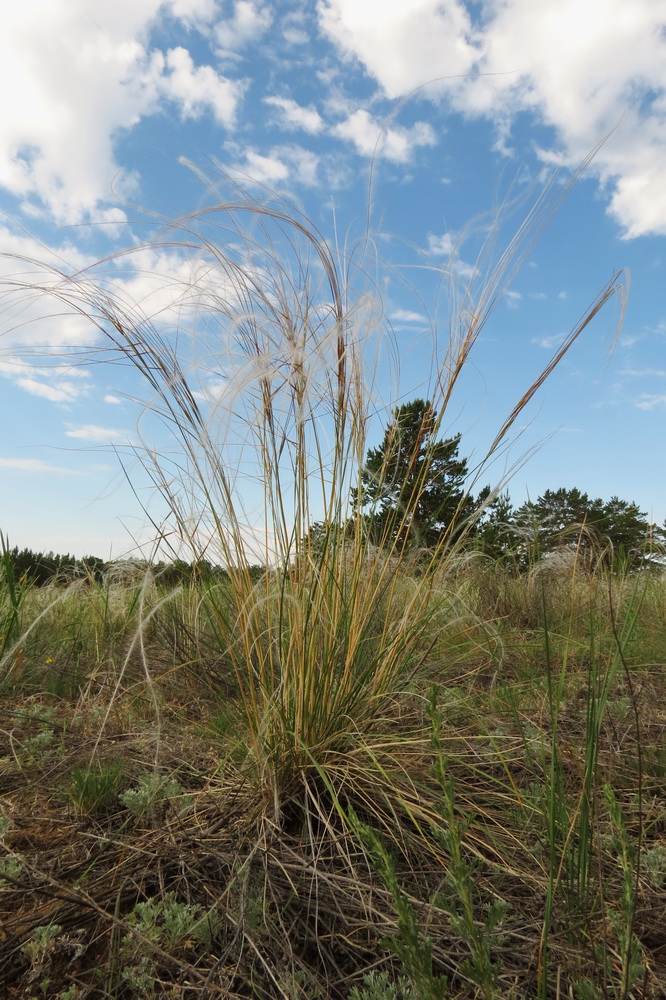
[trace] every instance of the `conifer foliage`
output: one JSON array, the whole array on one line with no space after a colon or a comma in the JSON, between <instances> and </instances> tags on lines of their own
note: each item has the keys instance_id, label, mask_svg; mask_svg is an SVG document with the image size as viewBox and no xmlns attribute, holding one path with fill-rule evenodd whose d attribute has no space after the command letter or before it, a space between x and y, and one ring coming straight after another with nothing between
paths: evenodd
<instances>
[{"instance_id":1,"label":"conifer foliage","mask_svg":"<svg viewBox=\"0 0 666 1000\"><path fill-rule=\"evenodd\" d=\"M466 459L459 457L460 435L439 441L436 436L439 425L437 412L429 401L415 400L396 408L379 446L368 451L360 488L354 497L355 503L366 509L371 536L378 543L399 537L408 537L420 546L433 547L471 511L472 503L465 490L465 482L468 472Z\"/></svg>"}]
</instances>

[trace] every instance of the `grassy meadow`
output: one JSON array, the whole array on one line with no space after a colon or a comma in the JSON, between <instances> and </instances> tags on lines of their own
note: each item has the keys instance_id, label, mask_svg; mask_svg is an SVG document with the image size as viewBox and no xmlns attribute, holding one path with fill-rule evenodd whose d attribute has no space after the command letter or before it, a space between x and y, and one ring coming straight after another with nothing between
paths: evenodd
<instances>
[{"instance_id":1,"label":"grassy meadow","mask_svg":"<svg viewBox=\"0 0 666 1000\"><path fill-rule=\"evenodd\" d=\"M158 536L227 568L225 577L168 587L150 572L31 589L4 558L0 595L0 994L24 998L254 997L363 1000L656 998L666 996L666 743L666 585L658 569L620 572L609 560L573 559L564 570L537 558L519 571L485 558L471 546L475 518L463 503L426 547L419 520L452 393L499 295L560 197L546 193L499 261L460 295L444 346L434 346L428 409L399 482L391 477L402 442L388 438L371 503L360 503L370 415L379 406L364 351L378 314L354 290L358 264L281 205L224 204L183 222L164 241L191 250L198 278L183 289L181 301L196 305L199 339L176 335L125 303L95 274L51 275L42 285L13 283L12 294L45 296L93 320L113 356L135 367L149 393L148 411L171 433L173 451L145 450L144 467L170 513ZM504 421L475 475L478 484L543 381L619 286L612 281ZM198 376L220 369L223 359L232 373L222 392L207 398ZM247 479L259 486L259 523L245 507ZM248 546L248 523L267 569L258 574Z\"/></svg>"},{"instance_id":2,"label":"grassy meadow","mask_svg":"<svg viewBox=\"0 0 666 1000\"><path fill-rule=\"evenodd\" d=\"M449 567L433 588L432 612L409 665L378 701L334 737L323 726L315 741L276 739L277 723L263 715L265 729L251 727L231 658L220 645L216 618L229 593L207 593L203 585L165 593L157 580L78 584L4 596L3 621L15 629L2 664L1 993L8 997L274 996L279 997L661 997L666 987L664 967L666 884L666 684L666 582L577 573L551 578L539 570L519 577L476 559ZM405 572L380 620L369 624L366 639L378 641L387 617L398 630L400 611L420 584ZM255 583L267 630L267 603L281 584L273 577Z\"/></svg>"}]
</instances>

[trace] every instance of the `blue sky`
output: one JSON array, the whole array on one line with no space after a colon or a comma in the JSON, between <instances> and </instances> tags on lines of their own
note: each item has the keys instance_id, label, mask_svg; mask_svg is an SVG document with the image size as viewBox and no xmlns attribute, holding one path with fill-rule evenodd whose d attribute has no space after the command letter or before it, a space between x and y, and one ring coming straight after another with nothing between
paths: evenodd
<instances>
[{"instance_id":1,"label":"blue sky","mask_svg":"<svg viewBox=\"0 0 666 1000\"><path fill-rule=\"evenodd\" d=\"M129 397L146 395L126 367L86 361L85 349L101 342L88 322L33 296L20 296L13 285L19 273L39 281L44 271L23 257L78 271L128 245L135 253L104 265L104 276L168 327L183 317L174 290L191 275L192 258L177 248L136 249L171 220L209 205L235 181L257 199L274 190L300 205L325 236L351 245L371 235L364 266L384 306L371 347L377 352L375 445L390 401L426 394L434 323L446 338L449 310L441 288L482 279L477 258L490 220L500 218L496 250L500 253L557 167L560 185L603 139L600 148L497 303L452 401L445 427L463 435L462 452L478 461L511 408L617 268L628 269L630 289L622 332L614 341L619 304L611 304L583 334L521 418L521 436L483 480L499 479L517 462L509 489L515 503L560 485L635 501L657 522L666 517L666 474L662 457L666 409L666 2L662 0L327 0L309 4L230 0L26 0L1 16L0 73L5 98L0 117L0 396L5 430L0 447L0 527L14 545L118 557L152 534L123 470L127 470L144 501L148 494L133 448L142 441L141 407ZM168 450L168 442L151 429L150 445Z\"/></svg>"}]
</instances>

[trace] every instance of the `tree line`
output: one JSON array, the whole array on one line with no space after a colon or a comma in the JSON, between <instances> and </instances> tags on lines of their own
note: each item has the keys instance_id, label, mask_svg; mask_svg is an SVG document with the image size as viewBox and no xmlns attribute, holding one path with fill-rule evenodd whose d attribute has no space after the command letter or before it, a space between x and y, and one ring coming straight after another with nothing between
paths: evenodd
<instances>
[{"instance_id":1,"label":"tree line","mask_svg":"<svg viewBox=\"0 0 666 1000\"><path fill-rule=\"evenodd\" d=\"M179 559L169 562L156 562L135 558L107 561L95 556L75 557L71 555L35 551L26 547L22 548L5 546L0 563L6 575L8 566L12 580L33 587L57 584L66 585L75 581L92 582L100 584L111 578L133 582L140 579L149 570L155 579L165 586L172 587L202 581L219 584L229 578L226 570L204 559L189 562ZM248 571L257 579L264 573L263 567L254 566Z\"/></svg>"},{"instance_id":2,"label":"tree line","mask_svg":"<svg viewBox=\"0 0 666 1000\"><path fill-rule=\"evenodd\" d=\"M461 435L437 440L438 414L429 401L418 399L395 408L379 445L368 451L359 486L351 490L350 508L360 515L368 540L377 546L399 540L428 552L447 540L456 540L517 571L558 550L569 549L581 556L636 568L652 563L666 541L666 530L650 522L638 505L615 496L606 501L573 488L548 489L535 500L514 507L507 491L495 496L487 486L475 498L466 486L469 475L468 460L460 455ZM35 586L81 578L100 582L118 565L91 555L83 558L5 547L3 559L10 559L14 578ZM153 564L135 559L121 564L137 574L150 568L161 582L170 587L197 581L222 582L228 574L204 558L191 563L180 559ZM313 525L306 543L314 545L327 528L320 523ZM257 565L250 570L258 577L264 571Z\"/></svg>"},{"instance_id":3,"label":"tree line","mask_svg":"<svg viewBox=\"0 0 666 1000\"><path fill-rule=\"evenodd\" d=\"M495 496L487 486L475 497L468 491L469 461L460 455L460 435L437 441L438 414L429 402L418 398L395 409L379 446L368 451L360 487L352 491L351 503L363 513L370 539L379 544L402 535L415 545L431 550L444 540L462 536L465 545L477 549L493 559L521 569L562 548L606 562L620 563L634 568L654 560L666 540L666 530L648 521L646 513L634 502L614 496L607 500L592 497L576 488L548 489L535 500L514 507L507 491Z\"/></svg>"}]
</instances>

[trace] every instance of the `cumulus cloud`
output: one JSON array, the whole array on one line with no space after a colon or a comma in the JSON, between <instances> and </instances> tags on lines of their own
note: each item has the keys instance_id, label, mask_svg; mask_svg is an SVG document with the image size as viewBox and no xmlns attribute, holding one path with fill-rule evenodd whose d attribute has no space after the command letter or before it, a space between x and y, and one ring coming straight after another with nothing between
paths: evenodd
<instances>
[{"instance_id":1,"label":"cumulus cloud","mask_svg":"<svg viewBox=\"0 0 666 1000\"><path fill-rule=\"evenodd\" d=\"M69 403L75 401L79 395L78 388L75 383L62 382L57 385L24 377L16 379L16 384L21 388L31 394L48 400L54 402Z\"/></svg>"},{"instance_id":2,"label":"cumulus cloud","mask_svg":"<svg viewBox=\"0 0 666 1000\"><path fill-rule=\"evenodd\" d=\"M412 0L408 3L380 0L321 0L318 7L321 26L343 52L356 57L381 84L388 98L399 97L443 74L463 74L471 71L479 55L470 18L463 3L453 0Z\"/></svg>"},{"instance_id":3,"label":"cumulus cloud","mask_svg":"<svg viewBox=\"0 0 666 1000\"><path fill-rule=\"evenodd\" d=\"M620 375L630 377L666 377L666 370L655 368L645 368L641 369L623 369L620 373Z\"/></svg>"},{"instance_id":4,"label":"cumulus cloud","mask_svg":"<svg viewBox=\"0 0 666 1000\"><path fill-rule=\"evenodd\" d=\"M192 330L200 312L218 311L222 301L228 308L239 300L238 284L210 256L194 254L175 245L139 246L104 261L96 268L87 257L64 244L58 252L0 225L0 247L4 241L9 250L0 256L0 374L30 394L59 403L71 403L88 394L90 350L100 355L113 347L95 321L85 317L87 307L93 316L99 314L98 304L107 302L120 320L136 328L148 320L159 331ZM65 357L79 361L75 363L57 360ZM41 255L43 262L32 258Z\"/></svg>"},{"instance_id":5,"label":"cumulus cloud","mask_svg":"<svg viewBox=\"0 0 666 1000\"><path fill-rule=\"evenodd\" d=\"M283 27L283 37L288 44L296 46L297 45L307 45L309 42L309 37L306 31L300 28L289 26Z\"/></svg>"},{"instance_id":6,"label":"cumulus cloud","mask_svg":"<svg viewBox=\"0 0 666 1000\"><path fill-rule=\"evenodd\" d=\"M499 148L510 150L512 122L520 112L531 112L538 121L555 129L554 148L542 150L543 159L576 165L606 137L591 166L607 192L610 210L628 237L666 233L666 189L662 183L666 144L666 41L662 27L666 17L665 0L539 0L488 0L475 21L461 0L413 0L409 3L381 3L377 0L319 0L319 24L344 54L359 61L390 98L400 98L424 84L423 94L439 101L445 95L454 109L469 115L485 116L496 123Z\"/></svg>"},{"instance_id":7,"label":"cumulus cloud","mask_svg":"<svg viewBox=\"0 0 666 1000\"><path fill-rule=\"evenodd\" d=\"M380 156L396 163L406 163L411 160L414 150L420 146L433 146L437 142L433 128L428 123L418 122L409 128L397 126L386 126L374 118L365 109L359 109L332 128L332 133L339 138L352 142L359 154L370 157Z\"/></svg>"},{"instance_id":8,"label":"cumulus cloud","mask_svg":"<svg viewBox=\"0 0 666 1000\"><path fill-rule=\"evenodd\" d=\"M397 309L389 314L389 319L394 322L411 323L423 323L427 322L427 318L420 313L404 309Z\"/></svg>"},{"instance_id":9,"label":"cumulus cloud","mask_svg":"<svg viewBox=\"0 0 666 1000\"><path fill-rule=\"evenodd\" d=\"M324 129L324 122L317 110L311 106L303 107L292 99L274 96L270 96L263 99L266 104L275 108L279 113L279 122L282 127L286 128L301 129L311 134L318 134Z\"/></svg>"},{"instance_id":10,"label":"cumulus cloud","mask_svg":"<svg viewBox=\"0 0 666 1000\"><path fill-rule=\"evenodd\" d=\"M125 444L132 443L133 439L132 435L126 431L118 429L107 428L91 424L79 425L67 424L68 430L64 433L71 438L90 442L107 444L116 443Z\"/></svg>"},{"instance_id":11,"label":"cumulus cloud","mask_svg":"<svg viewBox=\"0 0 666 1000\"><path fill-rule=\"evenodd\" d=\"M478 274L478 270L476 266L461 259L458 255L462 240L459 234L449 230L439 235L429 233L427 243L428 251L434 256L443 256L448 258L448 267L450 272L465 280L470 280Z\"/></svg>"},{"instance_id":12,"label":"cumulus cloud","mask_svg":"<svg viewBox=\"0 0 666 1000\"><path fill-rule=\"evenodd\" d=\"M43 349L52 356L60 351L90 346L100 341L101 336L96 324L77 311L77 305L85 308L86 292L94 289L94 272L88 271L95 260L67 242L55 247L48 247L0 223L0 303L3 362L0 366L0 373L16 380L20 377L41 378L45 371L49 379L58 378L81 378L82 369L52 364L36 373L35 361L23 360L26 350L39 352ZM191 292L194 265L184 254L157 248L138 248L130 255L122 255L107 262L105 280L120 301L141 304L144 313L155 316L169 311L169 319L177 319L182 310L182 302ZM69 283L65 276L85 272L89 275L90 286L82 279ZM63 292L63 297L51 294L50 290ZM48 391L39 393L49 399Z\"/></svg>"},{"instance_id":13,"label":"cumulus cloud","mask_svg":"<svg viewBox=\"0 0 666 1000\"><path fill-rule=\"evenodd\" d=\"M266 185L270 187L289 182L295 182L310 186L316 185L319 181L320 157L312 151L295 144L273 147L264 155L251 148L244 151L243 156L229 170L233 173L238 173L243 183Z\"/></svg>"},{"instance_id":14,"label":"cumulus cloud","mask_svg":"<svg viewBox=\"0 0 666 1000\"><path fill-rule=\"evenodd\" d=\"M65 365L38 365L14 356L12 360L0 362L0 373L21 389L34 396L58 403L70 404L89 394L89 388L85 381L89 378L89 373L83 369Z\"/></svg>"},{"instance_id":15,"label":"cumulus cloud","mask_svg":"<svg viewBox=\"0 0 666 1000\"><path fill-rule=\"evenodd\" d=\"M458 237L449 230L440 235L429 234L428 239L428 248L429 252L435 255L444 255L449 256L455 253L458 247Z\"/></svg>"},{"instance_id":16,"label":"cumulus cloud","mask_svg":"<svg viewBox=\"0 0 666 1000\"><path fill-rule=\"evenodd\" d=\"M42 473L72 475L81 475L77 471L53 465L37 459L24 459L0 458L0 468L31 473Z\"/></svg>"},{"instance_id":17,"label":"cumulus cloud","mask_svg":"<svg viewBox=\"0 0 666 1000\"><path fill-rule=\"evenodd\" d=\"M564 339L563 334L555 334L549 336L538 338L532 338L531 342L545 349L550 350L562 344Z\"/></svg>"},{"instance_id":18,"label":"cumulus cloud","mask_svg":"<svg viewBox=\"0 0 666 1000\"><path fill-rule=\"evenodd\" d=\"M227 79L208 66L194 66L190 54L180 47L164 53L150 46L150 34L165 9L160 0L138 0L131 4L119 4L112 0L96 0L93 17L88 0L46 3L41 0L25 0L5 13L0 41L0 87L11 99L4 102L0 123L0 185L23 201L23 209L33 215L45 210L59 223L81 223L116 195L131 197L137 178L116 161L115 142L121 131L133 128L142 118L158 111L165 100L174 101L184 117L197 117L207 110L229 128L244 85ZM209 17L213 10L201 0L193 6L199 17ZM176 1L169 8L173 17L182 16L184 4Z\"/></svg>"},{"instance_id":19,"label":"cumulus cloud","mask_svg":"<svg viewBox=\"0 0 666 1000\"><path fill-rule=\"evenodd\" d=\"M642 394L634 405L638 408L647 410L666 405L666 395L652 394Z\"/></svg>"},{"instance_id":20,"label":"cumulus cloud","mask_svg":"<svg viewBox=\"0 0 666 1000\"><path fill-rule=\"evenodd\" d=\"M199 28L207 26L215 19L218 13L218 7L217 0L168 0L167 6L170 10L172 16L181 21L187 26L193 26Z\"/></svg>"},{"instance_id":21,"label":"cumulus cloud","mask_svg":"<svg viewBox=\"0 0 666 1000\"><path fill-rule=\"evenodd\" d=\"M190 53L182 47L168 50L163 63L156 59L153 64L159 66L161 73L157 83L157 89L177 104L183 118L197 118L210 110L218 122L228 128L232 127L235 121L237 107L245 87L240 81L230 80L220 75L210 65L195 66Z\"/></svg>"},{"instance_id":22,"label":"cumulus cloud","mask_svg":"<svg viewBox=\"0 0 666 1000\"><path fill-rule=\"evenodd\" d=\"M234 55L236 50L259 38L265 32L272 22L272 15L268 7L255 3L251 0L237 0L231 17L218 22L215 27L215 36L222 53L228 55Z\"/></svg>"},{"instance_id":23,"label":"cumulus cloud","mask_svg":"<svg viewBox=\"0 0 666 1000\"><path fill-rule=\"evenodd\" d=\"M289 46L307 45L310 41L310 36L305 28L306 18L306 12L304 8L299 9L296 7L283 13L280 26L282 31L282 36Z\"/></svg>"},{"instance_id":24,"label":"cumulus cloud","mask_svg":"<svg viewBox=\"0 0 666 1000\"><path fill-rule=\"evenodd\" d=\"M244 159L235 165L232 170L241 174L244 180L259 184L274 185L289 178L289 168L277 153L273 152L268 155L263 155L251 149L245 152Z\"/></svg>"}]
</instances>

